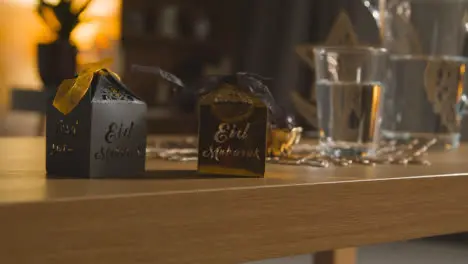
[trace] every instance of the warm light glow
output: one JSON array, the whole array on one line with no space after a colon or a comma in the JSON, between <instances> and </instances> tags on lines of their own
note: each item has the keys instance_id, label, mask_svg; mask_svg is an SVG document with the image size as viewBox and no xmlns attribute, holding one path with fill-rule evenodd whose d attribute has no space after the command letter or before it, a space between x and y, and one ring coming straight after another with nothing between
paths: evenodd
<instances>
[{"instance_id":1,"label":"warm light glow","mask_svg":"<svg viewBox=\"0 0 468 264\"><path fill-rule=\"evenodd\" d=\"M121 5L120 1L111 0L106 1L100 0L102 1L93 1L88 8L84 15L84 17L109 17L118 15L120 11L120 5Z\"/></svg>"},{"instance_id":2,"label":"warm light glow","mask_svg":"<svg viewBox=\"0 0 468 264\"><path fill-rule=\"evenodd\" d=\"M5 25L12 25L7 27L3 26L0 32L0 118L3 110L7 109L10 87L37 89L41 88L41 82L38 74L36 56L37 44L41 42L46 43L55 40L55 35L35 12L39 0L0 0L0 24ZM87 9L80 18L83 22L72 32L71 38L80 51L78 59L79 64L99 60L103 57L117 57L118 50L115 44L120 40L120 16L121 0L93 0ZM75 8L82 5L86 0L73 1ZM47 0L48 3L55 4L60 0Z\"/></svg>"},{"instance_id":3,"label":"warm light glow","mask_svg":"<svg viewBox=\"0 0 468 264\"><path fill-rule=\"evenodd\" d=\"M460 77L457 89L457 102L458 102L463 94L464 87L465 69L465 64L462 64L460 67L459 71Z\"/></svg>"},{"instance_id":4,"label":"warm light glow","mask_svg":"<svg viewBox=\"0 0 468 264\"><path fill-rule=\"evenodd\" d=\"M28 7L34 7L40 1L36 0L3 0L4 2L4 3L12 5ZM47 0L44 2L51 4L56 4L61 0Z\"/></svg>"},{"instance_id":5,"label":"warm light glow","mask_svg":"<svg viewBox=\"0 0 468 264\"><path fill-rule=\"evenodd\" d=\"M4 0L6 5L14 5L21 6L30 7L36 4L37 2L37 0Z\"/></svg>"},{"instance_id":6,"label":"warm light glow","mask_svg":"<svg viewBox=\"0 0 468 264\"><path fill-rule=\"evenodd\" d=\"M79 49L85 50L92 49L94 42L95 38L99 32L100 26L98 23L94 22L89 22L91 23L83 23L78 26L74 31L72 37L72 41L78 45Z\"/></svg>"},{"instance_id":7,"label":"warm light glow","mask_svg":"<svg viewBox=\"0 0 468 264\"><path fill-rule=\"evenodd\" d=\"M46 0L45 2L49 4L51 4L55 5L59 3L61 1L59 0Z\"/></svg>"},{"instance_id":8,"label":"warm light glow","mask_svg":"<svg viewBox=\"0 0 468 264\"><path fill-rule=\"evenodd\" d=\"M376 125L380 122L379 117L381 105L381 98L382 86L380 85L374 85L372 89L372 98L371 115L370 119L371 121L369 134L372 135L376 136L376 133L379 133L379 131L376 131Z\"/></svg>"},{"instance_id":9,"label":"warm light glow","mask_svg":"<svg viewBox=\"0 0 468 264\"><path fill-rule=\"evenodd\" d=\"M119 15L121 4L121 0L93 0L87 9L80 18L83 22L72 32L72 40L77 46L82 53L78 60L80 62L85 63L102 59L92 53L99 53L99 50L104 49L109 47L111 41L117 42L120 37L120 19ZM81 6L86 0L76 1L76 6Z\"/></svg>"}]
</instances>

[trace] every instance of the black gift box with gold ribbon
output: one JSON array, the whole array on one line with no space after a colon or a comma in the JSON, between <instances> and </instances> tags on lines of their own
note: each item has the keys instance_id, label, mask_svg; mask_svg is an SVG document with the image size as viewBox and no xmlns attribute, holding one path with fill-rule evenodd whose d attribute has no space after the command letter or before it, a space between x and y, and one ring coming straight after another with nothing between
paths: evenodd
<instances>
[{"instance_id":1,"label":"black gift box with gold ribbon","mask_svg":"<svg viewBox=\"0 0 468 264\"><path fill-rule=\"evenodd\" d=\"M48 105L47 114L46 137L46 169L49 176L94 178L135 176L145 171L146 125L145 117L147 109L146 104L136 96L123 84L115 73L99 67L91 67L78 75L77 78L63 81L59 87L53 103Z\"/></svg>"}]
</instances>

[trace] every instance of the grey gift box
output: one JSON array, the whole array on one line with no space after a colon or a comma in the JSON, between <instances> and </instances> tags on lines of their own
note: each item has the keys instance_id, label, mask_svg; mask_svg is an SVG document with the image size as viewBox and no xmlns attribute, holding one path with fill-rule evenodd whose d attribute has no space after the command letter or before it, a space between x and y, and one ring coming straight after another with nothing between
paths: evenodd
<instances>
[{"instance_id":1,"label":"grey gift box","mask_svg":"<svg viewBox=\"0 0 468 264\"><path fill-rule=\"evenodd\" d=\"M71 112L65 115L57 109L50 103L48 104L46 122L46 169L48 175L57 176L88 178L117 177L129 177L144 173L145 167L146 137L146 122L145 117L147 110L146 104L136 96L117 78L105 70L94 73L91 85L81 100Z\"/></svg>"}]
</instances>

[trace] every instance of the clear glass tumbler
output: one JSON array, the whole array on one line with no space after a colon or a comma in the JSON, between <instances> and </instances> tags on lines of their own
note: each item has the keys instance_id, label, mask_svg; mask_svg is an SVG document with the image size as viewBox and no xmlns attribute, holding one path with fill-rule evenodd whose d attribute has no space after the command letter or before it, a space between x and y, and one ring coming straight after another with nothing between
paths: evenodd
<instances>
[{"instance_id":1,"label":"clear glass tumbler","mask_svg":"<svg viewBox=\"0 0 468 264\"><path fill-rule=\"evenodd\" d=\"M387 65L387 53L385 49L368 47L315 47L314 51L316 71L316 88L317 108L319 124L320 145L329 155L342 156L366 156L373 155L378 145L380 129L380 111Z\"/></svg>"},{"instance_id":2,"label":"clear glass tumbler","mask_svg":"<svg viewBox=\"0 0 468 264\"><path fill-rule=\"evenodd\" d=\"M424 142L437 139L435 149L450 149L458 146L460 138L460 128L463 93L466 80L465 72L468 59L462 55L467 51L468 7L468 0L394 0L384 1L378 6L379 12L374 12L381 22L381 29L383 45L390 53L389 62L388 82L383 104L382 136L388 140ZM371 2L378 1L365 1L366 6L372 8Z\"/></svg>"}]
</instances>

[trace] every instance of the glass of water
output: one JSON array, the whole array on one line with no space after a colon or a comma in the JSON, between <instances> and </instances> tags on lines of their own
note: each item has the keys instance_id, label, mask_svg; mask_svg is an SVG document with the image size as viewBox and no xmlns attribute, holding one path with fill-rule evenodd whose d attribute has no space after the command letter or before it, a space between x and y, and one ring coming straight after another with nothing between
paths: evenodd
<instances>
[{"instance_id":1,"label":"glass of water","mask_svg":"<svg viewBox=\"0 0 468 264\"><path fill-rule=\"evenodd\" d=\"M467 48L466 44L468 25L468 0L392 0L379 7L383 26L382 29L383 45L390 53L389 61L388 84L385 91L383 112L382 135L385 139L405 142L410 141L426 142L432 140L438 140L434 148L447 149L458 147L460 139L460 124L462 116L461 111L463 107L462 97L465 81L465 72L468 58L462 56Z\"/></svg>"},{"instance_id":2,"label":"glass of water","mask_svg":"<svg viewBox=\"0 0 468 264\"><path fill-rule=\"evenodd\" d=\"M316 74L316 92L319 127L320 144L324 151L330 155L341 156L368 156L374 154L378 144L380 129L380 111L387 65L387 53L385 49L368 47L314 47Z\"/></svg>"}]
</instances>

